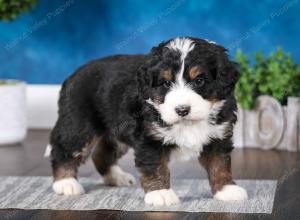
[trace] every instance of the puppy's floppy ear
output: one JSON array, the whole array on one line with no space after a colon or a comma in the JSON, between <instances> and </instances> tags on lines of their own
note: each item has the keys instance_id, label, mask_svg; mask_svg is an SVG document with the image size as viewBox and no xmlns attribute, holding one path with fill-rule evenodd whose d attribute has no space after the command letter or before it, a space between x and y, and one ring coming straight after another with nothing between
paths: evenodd
<instances>
[{"instance_id":1,"label":"puppy's floppy ear","mask_svg":"<svg viewBox=\"0 0 300 220\"><path fill-rule=\"evenodd\" d=\"M137 74L137 78L139 90L139 94L140 93L142 98L144 99L148 99L150 96L150 88L152 87L153 79L153 78L149 72L148 61L145 64L140 67Z\"/></svg>"},{"instance_id":2,"label":"puppy's floppy ear","mask_svg":"<svg viewBox=\"0 0 300 220\"><path fill-rule=\"evenodd\" d=\"M156 65L160 62L163 49L164 49L164 43L162 43L158 46L152 48L150 54L149 52L148 58L143 65L139 68L137 76L139 86L139 90L140 94L142 94L143 99L148 99L150 96L150 90L153 84L154 72L153 70Z\"/></svg>"},{"instance_id":3,"label":"puppy's floppy ear","mask_svg":"<svg viewBox=\"0 0 300 220\"><path fill-rule=\"evenodd\" d=\"M162 56L164 50L167 50L166 46L168 42L162 41L164 42L161 42L158 46L154 47L152 47L150 54L153 58L156 58Z\"/></svg>"},{"instance_id":4,"label":"puppy's floppy ear","mask_svg":"<svg viewBox=\"0 0 300 220\"><path fill-rule=\"evenodd\" d=\"M217 67L216 80L218 84L219 92L219 96L225 98L227 95L232 94L233 90L234 92L234 87L239 78L239 68L238 64L230 60L226 52L228 51L225 48L221 47L221 51L220 52L217 56Z\"/></svg>"}]
</instances>

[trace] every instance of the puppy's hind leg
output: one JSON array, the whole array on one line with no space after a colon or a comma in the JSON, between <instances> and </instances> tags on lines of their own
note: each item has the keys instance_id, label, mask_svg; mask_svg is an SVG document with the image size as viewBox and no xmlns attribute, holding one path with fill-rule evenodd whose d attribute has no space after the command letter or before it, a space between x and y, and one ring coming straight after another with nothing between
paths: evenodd
<instances>
[{"instance_id":1,"label":"puppy's hind leg","mask_svg":"<svg viewBox=\"0 0 300 220\"><path fill-rule=\"evenodd\" d=\"M84 190L80 183L77 180L77 176L76 178L77 172L77 166L78 168L80 162L75 159L71 160L69 160L62 163L60 163L52 162L52 164L54 180L52 187L55 193L61 195L79 195L85 192L84 191Z\"/></svg>"},{"instance_id":2,"label":"puppy's hind leg","mask_svg":"<svg viewBox=\"0 0 300 220\"><path fill-rule=\"evenodd\" d=\"M57 194L64 195L78 195L84 193L84 190L80 183L77 180L77 172L79 165L85 161L97 141L96 137L92 131L88 129L81 133L77 130L61 130L60 122L58 122L56 126L52 132L50 140L52 148L51 155L51 160L53 175L54 182L53 183L53 189Z\"/></svg>"},{"instance_id":3,"label":"puppy's hind leg","mask_svg":"<svg viewBox=\"0 0 300 220\"><path fill-rule=\"evenodd\" d=\"M98 172L102 175L104 179L104 184L112 186L127 186L135 184L135 178L130 174L123 171L117 164L117 160L128 151L128 146L104 134L92 154L92 159Z\"/></svg>"}]
</instances>

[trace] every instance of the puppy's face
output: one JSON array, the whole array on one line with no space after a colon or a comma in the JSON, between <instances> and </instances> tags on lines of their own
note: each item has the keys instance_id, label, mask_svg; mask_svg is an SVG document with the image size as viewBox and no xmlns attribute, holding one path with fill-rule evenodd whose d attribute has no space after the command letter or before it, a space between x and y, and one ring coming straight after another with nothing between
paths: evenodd
<instances>
[{"instance_id":1,"label":"puppy's face","mask_svg":"<svg viewBox=\"0 0 300 220\"><path fill-rule=\"evenodd\" d=\"M176 38L160 45L152 49L151 58L146 69L149 79L149 97L148 102L154 106L160 114L162 120L166 123L170 125L178 123L190 122L204 120L208 118L215 105L232 93L234 85L238 78L238 72L234 64L227 57L226 51L223 47L210 43L205 40L184 38Z\"/></svg>"}]
</instances>

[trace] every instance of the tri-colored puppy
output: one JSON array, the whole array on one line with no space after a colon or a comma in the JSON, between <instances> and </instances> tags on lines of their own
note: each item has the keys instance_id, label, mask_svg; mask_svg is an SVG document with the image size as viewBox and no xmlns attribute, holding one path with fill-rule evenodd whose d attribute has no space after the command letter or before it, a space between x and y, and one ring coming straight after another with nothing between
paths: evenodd
<instances>
[{"instance_id":1,"label":"tri-colored puppy","mask_svg":"<svg viewBox=\"0 0 300 220\"><path fill-rule=\"evenodd\" d=\"M127 152L128 147L133 147L135 155L135 164L141 174L141 184L145 192L145 203L156 205L170 205L179 203L179 199L170 186L170 176L168 165L169 160L197 158L207 171L209 180L214 198L221 200L242 200L248 198L245 190L234 183L231 172L230 153L233 149L232 138L233 127L236 121L236 115L237 107L233 92L235 84L239 78L239 74L236 64L229 59L224 48L206 40L191 38L176 38L162 43L152 49L150 53L145 55L117 55L90 62L79 69L64 82L60 95L59 106L59 118L51 134L50 143L52 147L51 158L54 179L53 188L57 194L74 195L85 192L76 177L78 167L92 152L92 158L98 171L104 178L106 185L125 186L135 183L134 177L121 169L117 164L119 158Z\"/></svg>"}]
</instances>

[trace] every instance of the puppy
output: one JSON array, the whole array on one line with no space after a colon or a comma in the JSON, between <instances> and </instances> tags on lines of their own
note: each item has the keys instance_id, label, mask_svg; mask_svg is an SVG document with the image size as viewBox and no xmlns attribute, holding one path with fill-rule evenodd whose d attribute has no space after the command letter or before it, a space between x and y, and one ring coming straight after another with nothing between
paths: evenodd
<instances>
[{"instance_id":1,"label":"puppy","mask_svg":"<svg viewBox=\"0 0 300 220\"><path fill-rule=\"evenodd\" d=\"M77 167L92 153L92 158L97 170L104 178L105 184L115 186L127 186L135 183L134 177L121 169L117 164L119 158L127 152L128 147L132 147L135 155L135 164L141 174L140 181L145 193L144 201L148 204L157 205L170 205L179 203L179 199L170 186L170 176L168 165L169 160L185 160L198 157L200 163L207 170L210 186L215 199L224 200L243 200L247 198L247 194L244 189L236 185L232 178L230 153L233 148L232 138L234 125L237 119L236 114L237 108L233 90L239 76L237 65L229 59L225 49L220 46L206 40L191 38L175 38L153 47L150 53L145 55L117 55L90 62L80 68L64 82L60 93L59 106L59 117L50 137L51 151L51 158L54 182L53 189L57 194L68 195L82 194L84 190L77 180Z\"/></svg>"}]
</instances>

